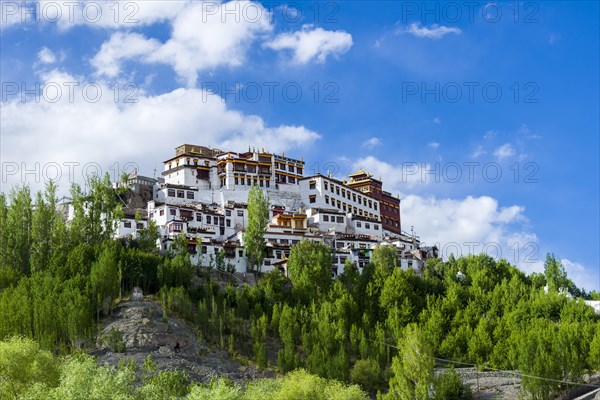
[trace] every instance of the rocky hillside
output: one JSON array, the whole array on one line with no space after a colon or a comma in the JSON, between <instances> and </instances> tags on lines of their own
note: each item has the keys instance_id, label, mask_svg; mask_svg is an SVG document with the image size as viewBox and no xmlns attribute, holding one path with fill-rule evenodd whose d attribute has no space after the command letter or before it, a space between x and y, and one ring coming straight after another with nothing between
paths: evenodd
<instances>
[{"instance_id":1,"label":"rocky hillside","mask_svg":"<svg viewBox=\"0 0 600 400\"><path fill-rule=\"evenodd\" d=\"M103 321L103 330L97 344L97 350L92 352L99 357L99 362L115 365L122 359L135 359L137 364L141 365L149 354L160 370L185 370L193 381L208 383L213 377L225 377L241 384L264 377L272 377L273 373L269 371L262 372L253 366L245 366L230 357L226 351L210 349L198 343L196 335L182 322L174 318L163 319L162 307L152 302L144 300L122 302L114 311L112 317ZM107 339L113 330L119 332L125 346L125 353L111 352Z\"/></svg>"}]
</instances>

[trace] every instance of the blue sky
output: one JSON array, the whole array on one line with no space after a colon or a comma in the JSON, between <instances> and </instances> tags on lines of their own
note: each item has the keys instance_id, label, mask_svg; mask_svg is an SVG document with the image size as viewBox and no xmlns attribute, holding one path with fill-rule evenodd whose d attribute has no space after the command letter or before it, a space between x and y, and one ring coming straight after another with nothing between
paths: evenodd
<instances>
[{"instance_id":1,"label":"blue sky","mask_svg":"<svg viewBox=\"0 0 600 400\"><path fill-rule=\"evenodd\" d=\"M70 9L64 1L27 2L33 13L19 9L21 2L1 1L1 56L2 104L1 127L2 191L22 182L38 189L45 178L60 173L63 190L95 168L114 174L135 164L142 174L152 175L183 141L241 150L254 146L305 158L308 172L333 173L340 177L361 167L384 179L384 187L402 197L403 230L413 227L424 242L441 244L443 254L470 249L501 255L528 272L541 270L546 251L561 257L570 277L588 290L600 288L599 228L599 7L597 2L399 2L395 1L291 2L210 2L162 1L82 2ZM34 88L36 83L45 88L40 98L21 96L24 88Z\"/></svg>"}]
</instances>

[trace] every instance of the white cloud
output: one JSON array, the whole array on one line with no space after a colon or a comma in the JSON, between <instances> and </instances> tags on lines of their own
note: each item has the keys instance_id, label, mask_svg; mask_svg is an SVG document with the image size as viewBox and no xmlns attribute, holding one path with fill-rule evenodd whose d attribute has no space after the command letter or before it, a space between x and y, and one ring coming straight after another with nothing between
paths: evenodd
<instances>
[{"instance_id":1,"label":"white cloud","mask_svg":"<svg viewBox=\"0 0 600 400\"><path fill-rule=\"evenodd\" d=\"M37 53L39 63L46 64L51 64L56 62L57 60L56 55L51 50L46 47L44 47Z\"/></svg>"},{"instance_id":2,"label":"white cloud","mask_svg":"<svg viewBox=\"0 0 600 400\"><path fill-rule=\"evenodd\" d=\"M433 120L434 125L435 124L439 124L437 125L441 124L441 121L439 117L435 117Z\"/></svg>"},{"instance_id":3,"label":"white cloud","mask_svg":"<svg viewBox=\"0 0 600 400\"><path fill-rule=\"evenodd\" d=\"M150 174L154 166L160 171L162 166L161 161L172 155L172 148L182 143L194 143L245 150L248 145L262 147L274 152L287 151L310 145L320 138L319 134L303 126L280 125L271 127L259 116L246 114L229 108L219 96L196 89L181 88L167 93L151 96L140 93L137 97L138 103L124 103L122 98L116 104L113 97L114 93L105 83L100 82L103 95L95 103L83 101L80 88L87 83L80 78L55 70L42 77L41 82L79 82L74 100L64 96L54 104L43 100L23 103L17 100L2 104L2 113L0 123L2 127L2 146L0 156L4 165L17 166L17 174L8 174L3 170L3 184L8 188L15 183L27 183L38 188L43 184L40 178L55 178L56 168L45 169L52 161L61 167L61 187L65 192L70 171L63 163L70 162L80 163L72 168L76 181L81 181L85 164L98 163L104 171L113 174L115 168L108 169L117 161L122 169L125 161L139 164L141 173ZM24 169L33 170L33 174L23 176Z\"/></svg>"},{"instance_id":4,"label":"white cloud","mask_svg":"<svg viewBox=\"0 0 600 400\"><path fill-rule=\"evenodd\" d=\"M357 170L362 168L377 177L381 177L388 188L387 190L392 188L397 189L398 193L407 189L413 189L420 185L425 185L429 183L431 179L436 179L429 174L423 173L431 167L427 164L408 163L404 163L400 166L396 166L378 159L372 156L368 156L356 160L353 164L353 169Z\"/></svg>"},{"instance_id":5,"label":"white cloud","mask_svg":"<svg viewBox=\"0 0 600 400\"><path fill-rule=\"evenodd\" d=\"M378 146L382 143L380 139L377 137L371 137L371 138L363 142L362 145L363 147L368 149L371 150Z\"/></svg>"},{"instance_id":6,"label":"white cloud","mask_svg":"<svg viewBox=\"0 0 600 400\"><path fill-rule=\"evenodd\" d=\"M338 56L345 53L352 47L353 43L352 37L349 33L340 30L334 31L328 31L321 28L315 28L311 25L304 25L301 31L279 34L264 45L274 50L291 50L293 54L292 61L296 64L306 64L313 61L323 64L329 55Z\"/></svg>"},{"instance_id":7,"label":"white cloud","mask_svg":"<svg viewBox=\"0 0 600 400\"><path fill-rule=\"evenodd\" d=\"M108 42L103 44L101 49L92 62L98 73L110 76L118 73L120 59L137 58L146 63L160 63L171 65L179 76L186 80L189 86L194 86L199 72L222 66L236 67L242 65L250 46L258 36L268 33L272 30L269 13L259 3L246 1L231 1L226 3L202 2L188 4L184 10L175 16L172 22L172 36L163 44L153 39L149 39L134 33L117 33ZM243 10L251 6L255 14L246 14ZM207 13L207 7L212 11Z\"/></svg>"},{"instance_id":8,"label":"white cloud","mask_svg":"<svg viewBox=\"0 0 600 400\"><path fill-rule=\"evenodd\" d=\"M497 148L494 152L494 156L500 160L505 159L511 157L515 155L515 151L511 144L507 143Z\"/></svg>"},{"instance_id":9,"label":"white cloud","mask_svg":"<svg viewBox=\"0 0 600 400\"><path fill-rule=\"evenodd\" d=\"M103 43L99 51L91 61L91 65L95 68L97 74L104 75L108 77L116 77L120 72L120 61L124 59L132 59L140 56L144 61L148 61L148 56L161 46L159 41L152 39L146 39L143 35L136 33L125 33L117 32L112 35L109 41Z\"/></svg>"},{"instance_id":10,"label":"white cloud","mask_svg":"<svg viewBox=\"0 0 600 400\"><path fill-rule=\"evenodd\" d=\"M488 130L484 135L484 139L490 140L497 136L498 132L494 130Z\"/></svg>"},{"instance_id":11,"label":"white cloud","mask_svg":"<svg viewBox=\"0 0 600 400\"><path fill-rule=\"evenodd\" d=\"M427 144L428 147L435 150L439 148L440 144L441 143L437 142L433 141L435 142L431 142Z\"/></svg>"},{"instance_id":12,"label":"white cloud","mask_svg":"<svg viewBox=\"0 0 600 400\"><path fill-rule=\"evenodd\" d=\"M437 24L433 24L429 27L422 27L420 23L413 22L406 30L406 32L416 37L423 38L435 39L439 39L449 34L459 34L462 32L461 29L452 27L441 26Z\"/></svg>"},{"instance_id":13,"label":"white cloud","mask_svg":"<svg viewBox=\"0 0 600 400\"><path fill-rule=\"evenodd\" d=\"M600 290L600 276L598 276L598 273L587 268L582 264L571 260L566 258L562 258L561 261L565 269L568 278L572 280L579 288L584 288L587 290Z\"/></svg>"},{"instance_id":14,"label":"white cloud","mask_svg":"<svg viewBox=\"0 0 600 400\"><path fill-rule=\"evenodd\" d=\"M477 158L487 153L481 145L478 145L471 155L471 158Z\"/></svg>"}]
</instances>

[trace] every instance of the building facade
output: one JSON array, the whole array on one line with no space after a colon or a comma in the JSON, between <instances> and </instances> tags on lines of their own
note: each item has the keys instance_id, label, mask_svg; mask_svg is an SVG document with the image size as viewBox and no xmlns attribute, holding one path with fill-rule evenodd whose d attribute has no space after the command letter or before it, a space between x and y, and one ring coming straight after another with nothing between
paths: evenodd
<instances>
[{"instance_id":1,"label":"building facade","mask_svg":"<svg viewBox=\"0 0 600 400\"><path fill-rule=\"evenodd\" d=\"M245 274L248 268L244 248L244 234L248 220L247 201L249 190L253 186L263 189L269 200L270 221L265 235L266 253L262 271L278 268L284 270L292 247L302 240L313 240L325 243L332 248L332 273L334 277L342 273L347 262L354 263L362 270L377 246L388 245L396 247L401 267L421 269L428 258L437 257L437 248L421 248L418 238L402 232L400 222L400 199L383 190L383 183L362 170L350 175L348 181L322 175L304 176L304 160L270 153L262 149L249 148L247 152L224 151L206 146L184 144L175 148L175 156L165 161L162 176L156 179L132 175L129 180L132 190L143 190L144 206L143 219L132 220L130 215L119 224L117 236L135 236L138 229L143 229L152 221L158 228L160 237L158 245L163 250L167 250L177 235L184 235L188 241L188 250L193 262L198 265L214 267L217 254L223 254L228 269ZM148 195L148 185L152 188Z\"/></svg>"}]
</instances>

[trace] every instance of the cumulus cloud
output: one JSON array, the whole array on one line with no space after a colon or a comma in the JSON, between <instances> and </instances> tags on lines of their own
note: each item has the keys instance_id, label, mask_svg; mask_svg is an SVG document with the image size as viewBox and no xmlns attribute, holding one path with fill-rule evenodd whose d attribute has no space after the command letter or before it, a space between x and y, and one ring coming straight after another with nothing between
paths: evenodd
<instances>
[{"instance_id":1,"label":"cumulus cloud","mask_svg":"<svg viewBox=\"0 0 600 400\"><path fill-rule=\"evenodd\" d=\"M37 54L38 58L38 62L42 64L51 64L56 62L57 58L55 54L51 50L46 47L43 47Z\"/></svg>"},{"instance_id":2,"label":"cumulus cloud","mask_svg":"<svg viewBox=\"0 0 600 400\"><path fill-rule=\"evenodd\" d=\"M353 169L363 169L370 172L377 177L382 177L388 189L398 189L397 192L401 193L408 189L414 189L419 186L428 184L432 175L425 174L426 170L430 169L430 165L424 163L420 164L412 162L407 163L403 163L399 166L393 165L384 161L380 160L373 156L368 156L356 160L353 164Z\"/></svg>"},{"instance_id":3,"label":"cumulus cloud","mask_svg":"<svg viewBox=\"0 0 600 400\"><path fill-rule=\"evenodd\" d=\"M187 81L189 86L194 86L199 72L222 66L236 67L242 65L250 46L259 35L269 33L272 29L269 14L259 3L244 1L231 1L222 4L201 2L188 4L185 10L174 17L172 23L172 35L165 43L134 33L115 33L108 42L104 43L92 61L97 73L111 77L119 73L119 65L122 60L134 58L147 63L159 63L171 65L178 75ZM251 14L245 14L241 11L251 5L256 10ZM213 7L207 12L208 6Z\"/></svg>"},{"instance_id":4,"label":"cumulus cloud","mask_svg":"<svg viewBox=\"0 0 600 400\"><path fill-rule=\"evenodd\" d=\"M471 153L471 158L478 158L481 156L486 154L487 153L481 145L478 145L475 150Z\"/></svg>"},{"instance_id":5,"label":"cumulus cloud","mask_svg":"<svg viewBox=\"0 0 600 400\"><path fill-rule=\"evenodd\" d=\"M44 75L42 81L55 83L80 82L80 86L75 88L75 97L71 100L67 94L67 85L63 86L63 96L57 102L41 101L20 102L20 98L2 104L1 124L2 128L2 146L0 153L4 166L9 166L13 172L3 171L3 184L9 188L12 184L27 183L38 187L42 185L41 178L56 178L56 168L43 169L52 163L60 167L62 188L68 187L66 182L71 172L64 164L69 162L80 163L72 168L73 174L78 181L82 180L84 165L98 164L116 180L119 176L112 176L116 168L108 169L117 161L122 168L125 162L133 162L140 166L140 172L150 175L155 166L160 171L162 166L161 161L172 155L172 148L182 143L196 143L244 150L249 145L261 147L276 152L287 151L312 144L320 138L319 134L303 126L286 125L270 126L260 116L247 114L231 109L219 96L196 89L181 88L170 92L152 96L140 92L137 96L137 103L125 103L122 97L115 103L113 90L103 83L99 83L103 95L99 97L89 90L87 102L82 96L82 87L86 82L80 78L55 70ZM31 174L23 175L25 169L34 170Z\"/></svg>"},{"instance_id":6,"label":"cumulus cloud","mask_svg":"<svg viewBox=\"0 0 600 400\"><path fill-rule=\"evenodd\" d=\"M363 142L362 146L367 149L370 150L371 150L380 145L381 144L381 140L377 137L372 137L367 140Z\"/></svg>"},{"instance_id":7,"label":"cumulus cloud","mask_svg":"<svg viewBox=\"0 0 600 400\"><path fill-rule=\"evenodd\" d=\"M289 50L293 53L292 62L296 64L306 64L313 61L320 63L324 63L328 56L339 56L345 53L352 47L353 43L352 37L349 33L340 30L334 31L330 31L319 28L315 28L311 25L304 25L301 31L279 34L273 39L264 44L267 47L276 50Z\"/></svg>"},{"instance_id":8,"label":"cumulus cloud","mask_svg":"<svg viewBox=\"0 0 600 400\"><path fill-rule=\"evenodd\" d=\"M99 51L91 61L91 65L95 68L97 74L104 75L108 77L116 77L120 72L120 61L126 59L132 59L137 57L147 62L150 54L160 47L160 43L156 40L146 38L142 35L137 33L125 33L117 32L112 35L108 42L103 43Z\"/></svg>"},{"instance_id":9,"label":"cumulus cloud","mask_svg":"<svg viewBox=\"0 0 600 400\"><path fill-rule=\"evenodd\" d=\"M443 26L437 24L433 24L429 27L423 26L419 23L413 22L406 30L406 32L416 37L433 39L437 40L449 34L460 34L462 31L458 28Z\"/></svg>"},{"instance_id":10,"label":"cumulus cloud","mask_svg":"<svg viewBox=\"0 0 600 400\"><path fill-rule=\"evenodd\" d=\"M435 142L431 142L427 144L427 148L428 147L434 150L438 149L440 146L440 144L441 143L433 141Z\"/></svg>"},{"instance_id":11,"label":"cumulus cloud","mask_svg":"<svg viewBox=\"0 0 600 400\"><path fill-rule=\"evenodd\" d=\"M493 153L496 158L500 160L502 160L511 157L515 155L515 150L510 143L507 143L495 149L494 153Z\"/></svg>"}]
</instances>

